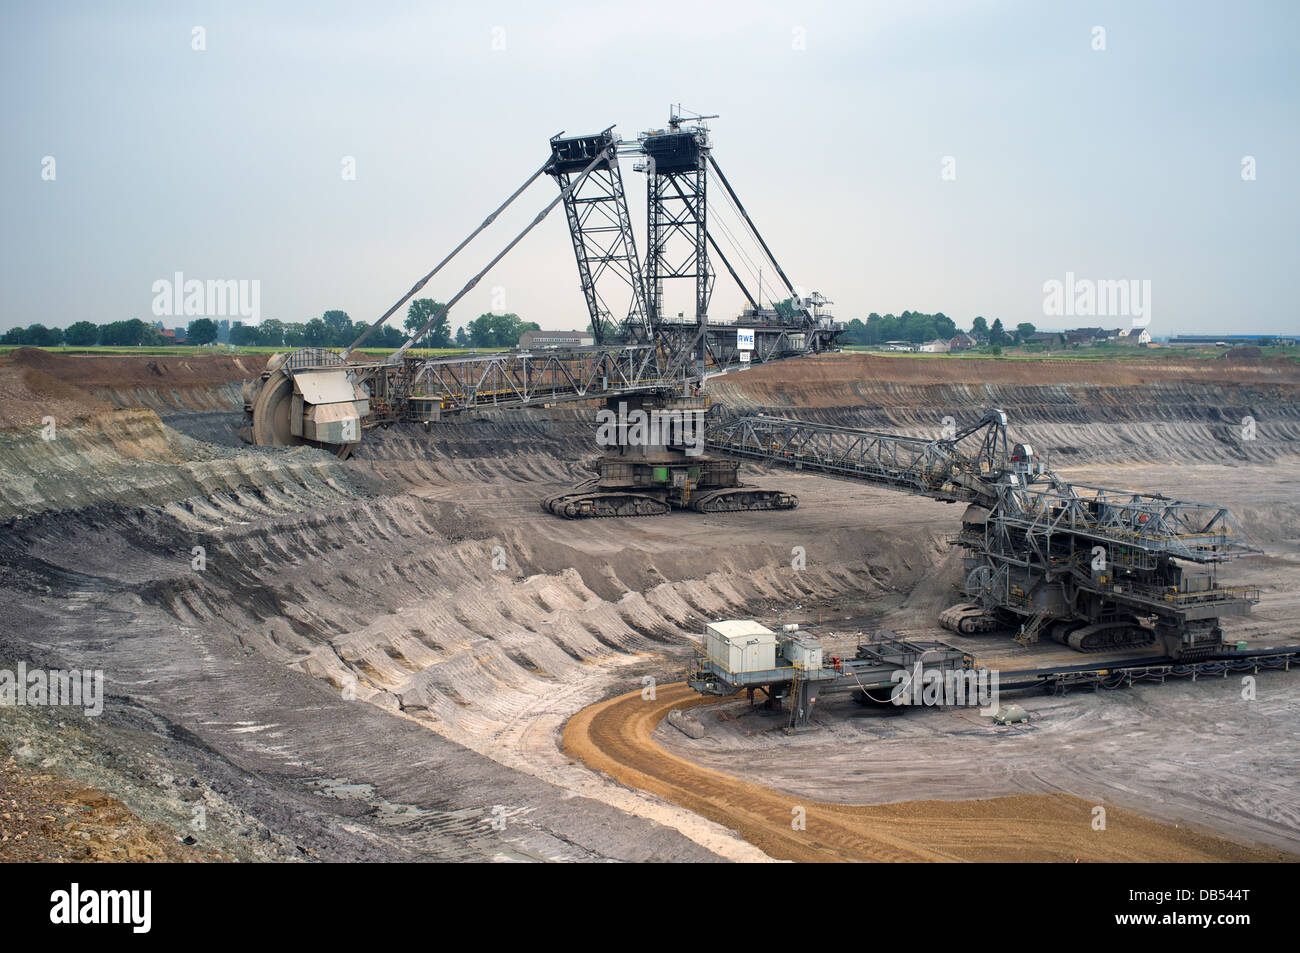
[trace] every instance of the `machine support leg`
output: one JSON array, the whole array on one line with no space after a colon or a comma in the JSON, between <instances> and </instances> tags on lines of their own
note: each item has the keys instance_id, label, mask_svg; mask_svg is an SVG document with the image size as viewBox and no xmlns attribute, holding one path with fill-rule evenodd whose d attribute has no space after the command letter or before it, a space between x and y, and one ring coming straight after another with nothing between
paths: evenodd
<instances>
[{"instance_id":1,"label":"machine support leg","mask_svg":"<svg viewBox=\"0 0 1300 953\"><path fill-rule=\"evenodd\" d=\"M794 730L809 727L811 712L816 700L815 689L812 683L800 680L793 684L789 693L791 712L790 729Z\"/></svg>"}]
</instances>

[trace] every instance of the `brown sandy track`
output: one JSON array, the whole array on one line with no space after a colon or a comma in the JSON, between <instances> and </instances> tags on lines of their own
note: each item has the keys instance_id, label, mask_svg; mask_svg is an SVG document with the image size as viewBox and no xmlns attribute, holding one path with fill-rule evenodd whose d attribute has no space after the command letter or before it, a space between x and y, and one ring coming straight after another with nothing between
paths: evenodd
<instances>
[{"instance_id":1,"label":"brown sandy track","mask_svg":"<svg viewBox=\"0 0 1300 953\"><path fill-rule=\"evenodd\" d=\"M1024 795L967 801L911 801L869 807L809 801L705 768L664 751L650 735L671 709L710 703L716 699L700 696L683 683L658 687L655 701L645 701L637 690L585 708L567 722L562 736L566 753L625 784L651 792L737 831L741 836L774 858L801 861L1264 861L1298 859L1281 851L1245 846L1108 807L1106 832L1093 831L1091 825L1093 804L1070 794ZM793 807L806 808L806 831L792 830Z\"/></svg>"}]
</instances>

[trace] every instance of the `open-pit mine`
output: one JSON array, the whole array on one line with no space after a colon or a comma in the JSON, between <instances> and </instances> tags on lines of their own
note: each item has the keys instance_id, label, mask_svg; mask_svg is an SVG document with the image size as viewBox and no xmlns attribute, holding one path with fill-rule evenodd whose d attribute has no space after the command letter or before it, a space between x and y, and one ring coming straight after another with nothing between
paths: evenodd
<instances>
[{"instance_id":1,"label":"open-pit mine","mask_svg":"<svg viewBox=\"0 0 1300 953\"><path fill-rule=\"evenodd\" d=\"M154 356L17 349L0 360L0 857L47 859L492 860L1273 860L1300 854L1300 636L1300 366L1247 348L1212 357L1135 349L1123 361L846 354L826 296L794 286L716 160L705 118L674 111L663 130L552 137L544 164L346 348L304 347L264 356L211 349ZM554 209L564 206L591 343L428 354L415 345ZM535 182L549 181L547 204L479 272L395 349L363 346ZM773 304L752 293L715 232L722 212L789 296ZM639 256L619 166L628 157L646 177L647 234ZM716 260L751 305L733 320L709 318ZM672 317L664 285L688 290L695 308Z\"/></svg>"},{"instance_id":2,"label":"open-pit mine","mask_svg":"<svg viewBox=\"0 0 1300 953\"><path fill-rule=\"evenodd\" d=\"M269 381L265 356L77 356L18 349L0 362L0 669L103 672L103 714L68 706L7 705L0 716L4 857L286 860L1265 860L1300 855L1300 673L1263 661L1300 642L1300 369L1286 359L924 360L841 353L810 354L712 378L705 391L711 420L781 419L935 443L998 407L1011 437L1068 485L1118 488L1227 509L1243 558L1208 563L1209 589L1251 593L1249 612L1217 614L1215 644L1178 663L1159 641L1089 652L1050 636L1024 637L1030 610L969 634L941 626L942 613L970 599L967 505L794 464L707 451L730 486L780 488L798 507L693 509L671 494L659 515L574 519L538 504L590 483L598 400L493 409L367 428L345 459L327 445L256 446L239 439L249 382ZM705 628L727 619L798 629L842 665L865 645L942 643L985 672L1068 671L1101 657L1138 675L1019 691L1009 698L1027 717L1000 720L971 707L865 705L857 692L827 694L793 730L788 697L700 692L684 683L705 652ZM1141 619L1154 640L1161 620Z\"/></svg>"}]
</instances>

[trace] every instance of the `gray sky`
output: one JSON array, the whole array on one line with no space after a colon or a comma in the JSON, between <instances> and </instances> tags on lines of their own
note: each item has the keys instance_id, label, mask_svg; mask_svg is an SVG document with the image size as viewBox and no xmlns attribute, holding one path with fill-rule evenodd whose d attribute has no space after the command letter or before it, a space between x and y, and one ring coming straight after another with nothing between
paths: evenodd
<instances>
[{"instance_id":1,"label":"gray sky","mask_svg":"<svg viewBox=\"0 0 1300 953\"><path fill-rule=\"evenodd\" d=\"M841 319L905 310L944 311L965 328L975 314L1054 327L1124 322L1044 316L1044 282L1058 278L1150 280L1152 332L1300 331L1293 281L1300 258L1300 194L1294 172L1300 144L1300 3L971 3L661 2L647 3L7 3L0 15L0 63L5 87L0 160L3 292L0 326L152 318L153 282L173 277L259 280L261 316L300 322L337 307L362 320L377 317L544 160L550 134L596 131L614 122L625 137L666 123L669 102L709 114L716 156L794 283L830 296ZM586 318L562 211L558 209L452 313L457 327L495 303L550 328L583 326ZM544 179L425 291L445 301L555 194ZM644 178L623 167L640 248L644 253ZM720 265L712 315L731 316L742 302ZM343 179L343 157L355 156L356 180ZM1256 179L1243 180L1244 156L1254 156ZM1095 26L1105 28L1105 51L1093 50ZM944 156L954 157L956 179L943 179ZM203 27L206 50L193 50L194 26ZM45 156L54 157L55 179L42 178Z\"/></svg>"}]
</instances>

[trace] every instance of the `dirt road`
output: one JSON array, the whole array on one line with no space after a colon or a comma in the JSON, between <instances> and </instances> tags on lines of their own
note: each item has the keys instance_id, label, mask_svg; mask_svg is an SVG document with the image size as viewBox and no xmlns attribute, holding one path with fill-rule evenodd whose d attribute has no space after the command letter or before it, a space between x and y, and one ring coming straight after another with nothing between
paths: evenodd
<instances>
[{"instance_id":1,"label":"dirt road","mask_svg":"<svg viewBox=\"0 0 1300 953\"><path fill-rule=\"evenodd\" d=\"M1283 852L1244 846L1107 807L1105 831L1093 830L1091 803L1069 795L1025 795L969 801L914 801L872 806L852 806L809 801L699 766L665 751L650 735L670 710L711 702L679 683L659 687L652 702L635 691L583 709L566 724L562 743L570 755L628 785L646 790L731 828L774 858L801 861L1245 861L1296 860ZM801 810L805 829L795 829Z\"/></svg>"}]
</instances>

